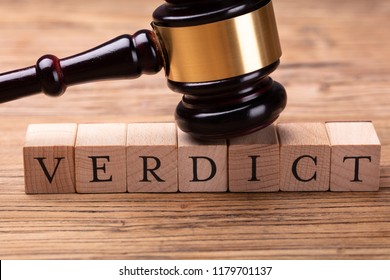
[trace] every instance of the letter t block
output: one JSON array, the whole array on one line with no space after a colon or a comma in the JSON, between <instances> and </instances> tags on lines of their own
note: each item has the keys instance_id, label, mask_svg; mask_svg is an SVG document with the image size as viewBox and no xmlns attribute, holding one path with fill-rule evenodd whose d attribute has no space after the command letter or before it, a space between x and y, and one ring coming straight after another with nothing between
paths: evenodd
<instances>
[{"instance_id":1,"label":"letter t block","mask_svg":"<svg viewBox=\"0 0 390 280\"><path fill-rule=\"evenodd\" d=\"M126 124L80 124L78 129L75 149L76 189L77 193L115 193L126 192L126 146L127 128Z\"/></svg>"},{"instance_id":2,"label":"letter t block","mask_svg":"<svg viewBox=\"0 0 390 280\"><path fill-rule=\"evenodd\" d=\"M371 122L327 122L326 126L330 140L332 151L330 189L332 191L375 191L379 190L380 178L380 160L381 146L373 125Z\"/></svg>"},{"instance_id":3,"label":"letter t block","mask_svg":"<svg viewBox=\"0 0 390 280\"><path fill-rule=\"evenodd\" d=\"M74 147L77 129L77 124L33 124L28 127L25 140L25 144L23 150L25 181L25 192L28 194L43 194L66 193L75 193L75 187L74 152Z\"/></svg>"}]
</instances>

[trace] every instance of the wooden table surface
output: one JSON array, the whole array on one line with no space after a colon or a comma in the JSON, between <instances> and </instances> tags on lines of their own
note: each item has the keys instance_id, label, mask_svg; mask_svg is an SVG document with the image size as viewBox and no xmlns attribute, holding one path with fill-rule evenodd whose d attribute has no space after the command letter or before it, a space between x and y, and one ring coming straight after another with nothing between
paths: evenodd
<instances>
[{"instance_id":1,"label":"wooden table surface","mask_svg":"<svg viewBox=\"0 0 390 280\"><path fill-rule=\"evenodd\" d=\"M174 109L181 96L168 90L163 72L155 76L144 76L136 80L102 82L70 88L63 97L56 99L41 95L0 105L0 259L237 259L390 259L390 253L390 48L389 24L390 14L390 2L381 0L327 1L273 0L284 54L279 69L271 76L286 86L289 98L288 106L279 121L373 120L382 144L381 175L381 190L373 193L332 193L182 194L39 195L29 196L24 193L22 150L26 128L29 123L63 122L115 122L172 121ZM0 5L0 72L32 65L43 54L50 53L64 57L80 52L124 33L131 33L150 26L152 12L162 1L119 0L111 1L3 0Z\"/></svg>"}]
</instances>

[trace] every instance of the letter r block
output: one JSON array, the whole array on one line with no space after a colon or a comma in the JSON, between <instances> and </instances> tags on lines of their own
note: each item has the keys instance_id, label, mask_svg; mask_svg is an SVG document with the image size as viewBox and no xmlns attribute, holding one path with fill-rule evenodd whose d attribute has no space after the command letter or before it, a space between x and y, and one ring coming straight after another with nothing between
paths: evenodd
<instances>
[{"instance_id":1,"label":"letter r block","mask_svg":"<svg viewBox=\"0 0 390 280\"><path fill-rule=\"evenodd\" d=\"M278 125L278 130L281 148L280 151L281 177L280 182L280 190L285 191L325 191L329 190L330 171L330 147L325 125L321 123L282 123Z\"/></svg>"},{"instance_id":2,"label":"letter r block","mask_svg":"<svg viewBox=\"0 0 390 280\"><path fill-rule=\"evenodd\" d=\"M126 150L127 124L80 124L78 129L75 148L76 188L76 192L81 193L115 193L126 192Z\"/></svg>"},{"instance_id":3,"label":"letter r block","mask_svg":"<svg viewBox=\"0 0 390 280\"><path fill-rule=\"evenodd\" d=\"M127 192L178 192L177 171L177 132L175 123L133 123L128 125L127 148Z\"/></svg>"},{"instance_id":4,"label":"letter r block","mask_svg":"<svg viewBox=\"0 0 390 280\"><path fill-rule=\"evenodd\" d=\"M28 194L38 194L71 193L75 192L74 148L77 129L77 124L33 124L28 127L25 140L25 144L23 150L25 182L25 192Z\"/></svg>"},{"instance_id":5,"label":"letter r block","mask_svg":"<svg viewBox=\"0 0 390 280\"><path fill-rule=\"evenodd\" d=\"M193 138L189 135L178 129L178 145L179 191L184 192L226 192L228 188L227 173L227 144L225 140L201 141Z\"/></svg>"},{"instance_id":6,"label":"letter r block","mask_svg":"<svg viewBox=\"0 0 390 280\"><path fill-rule=\"evenodd\" d=\"M375 191L379 190L380 178L380 161L381 145L372 122L327 122L326 126L330 140L332 151L330 189L332 191Z\"/></svg>"}]
</instances>

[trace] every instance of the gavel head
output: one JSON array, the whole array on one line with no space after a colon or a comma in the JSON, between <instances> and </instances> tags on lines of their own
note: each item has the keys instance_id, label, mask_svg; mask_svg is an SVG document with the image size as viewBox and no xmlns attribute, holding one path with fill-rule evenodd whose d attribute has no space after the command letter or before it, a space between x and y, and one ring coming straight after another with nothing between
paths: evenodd
<instances>
[{"instance_id":1,"label":"gavel head","mask_svg":"<svg viewBox=\"0 0 390 280\"><path fill-rule=\"evenodd\" d=\"M184 131L197 138L227 138L250 133L265 127L275 121L286 106L286 93L283 87L267 76L278 67L281 51L272 3L270 0L216 0L210 1L168 0L154 12L152 25L157 37L158 44L162 54L169 87L174 91L184 94L182 101L178 104L175 115L178 126Z\"/></svg>"},{"instance_id":2,"label":"gavel head","mask_svg":"<svg viewBox=\"0 0 390 280\"><path fill-rule=\"evenodd\" d=\"M282 86L267 76L278 67L281 51L271 0L168 0L154 12L153 31L142 30L132 35L123 35L88 51L62 59L49 55L42 56L34 66L0 74L0 103L42 92L50 96L60 96L68 86L94 80L117 78L135 78L142 74L155 74L164 66L170 88L184 95L176 110L176 120L180 128L198 138L227 138L249 133L269 125L279 116L286 104L286 92Z\"/></svg>"}]
</instances>

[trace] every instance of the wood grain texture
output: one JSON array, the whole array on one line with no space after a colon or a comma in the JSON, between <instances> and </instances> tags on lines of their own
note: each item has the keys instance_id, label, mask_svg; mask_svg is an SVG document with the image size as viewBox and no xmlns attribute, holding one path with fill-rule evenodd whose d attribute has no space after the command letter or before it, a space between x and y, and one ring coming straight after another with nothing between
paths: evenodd
<instances>
[{"instance_id":1,"label":"wood grain texture","mask_svg":"<svg viewBox=\"0 0 390 280\"><path fill-rule=\"evenodd\" d=\"M163 72L155 76L143 76L136 80L102 82L70 88L60 100L39 96L0 105L0 145L0 259L201 259L390 259L390 109L389 88L390 60L388 26L390 15L390 2L379 0L335 1L273 0L283 52L280 66L271 76L286 87L288 94L288 104L279 122L321 122L335 120L372 120L382 145L380 191L365 193L229 193L213 194L183 193L168 194L40 195L28 196L24 192L22 149L28 123L147 122L174 121L173 111L181 96L168 90ZM50 53L63 57L82 51L121 34L149 27L152 12L162 1L117 0L113 6L111 1L65 1L43 0L38 3L32 0L17 1L3 0L0 9L0 72L32 65L41 54Z\"/></svg>"}]
</instances>

